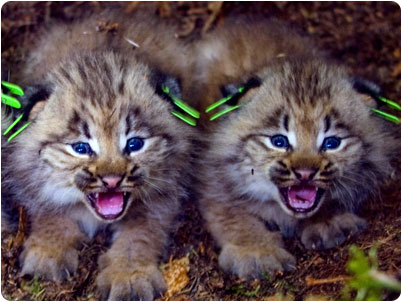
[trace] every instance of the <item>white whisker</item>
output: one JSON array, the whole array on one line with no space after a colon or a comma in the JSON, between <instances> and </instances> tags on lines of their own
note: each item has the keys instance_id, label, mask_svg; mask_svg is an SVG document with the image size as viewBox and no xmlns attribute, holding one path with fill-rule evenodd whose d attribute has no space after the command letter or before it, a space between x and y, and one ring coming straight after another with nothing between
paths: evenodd
<instances>
[{"instance_id":1,"label":"white whisker","mask_svg":"<svg viewBox=\"0 0 402 302\"><path fill-rule=\"evenodd\" d=\"M156 190L162 195L164 194L162 189L155 184L146 180L144 180L144 182Z\"/></svg>"},{"instance_id":2,"label":"white whisker","mask_svg":"<svg viewBox=\"0 0 402 302\"><path fill-rule=\"evenodd\" d=\"M174 182L164 179L160 178L154 177L149 176L148 178L152 180L160 181L166 183L170 185L174 185Z\"/></svg>"}]
</instances>

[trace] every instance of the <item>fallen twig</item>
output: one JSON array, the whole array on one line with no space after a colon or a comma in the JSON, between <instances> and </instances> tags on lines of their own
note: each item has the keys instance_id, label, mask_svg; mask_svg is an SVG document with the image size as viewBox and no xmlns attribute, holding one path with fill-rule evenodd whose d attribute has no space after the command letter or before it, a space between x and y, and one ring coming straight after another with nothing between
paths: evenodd
<instances>
[{"instance_id":1,"label":"fallen twig","mask_svg":"<svg viewBox=\"0 0 402 302\"><path fill-rule=\"evenodd\" d=\"M348 276L339 276L330 278L318 279L313 278L309 276L306 276L305 280L307 286L311 286L324 284L341 282L345 282L349 280L351 278Z\"/></svg>"}]
</instances>

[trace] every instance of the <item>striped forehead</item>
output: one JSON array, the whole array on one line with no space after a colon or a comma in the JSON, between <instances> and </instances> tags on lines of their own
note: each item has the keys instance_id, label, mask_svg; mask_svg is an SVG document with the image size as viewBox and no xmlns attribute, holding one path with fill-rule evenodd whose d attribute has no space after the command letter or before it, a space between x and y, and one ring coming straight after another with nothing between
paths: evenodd
<instances>
[{"instance_id":1,"label":"striped forehead","mask_svg":"<svg viewBox=\"0 0 402 302\"><path fill-rule=\"evenodd\" d=\"M315 112L301 111L288 110L281 108L273 111L266 119L264 123L265 129L268 129L271 134L274 133L287 136L290 144L295 147L299 144L310 144L312 142L317 140L321 142L325 136L332 135L341 129L346 129L348 128L344 123L339 120L340 115L337 110L332 109L326 115L323 111L319 112L315 111Z\"/></svg>"},{"instance_id":2,"label":"striped forehead","mask_svg":"<svg viewBox=\"0 0 402 302\"><path fill-rule=\"evenodd\" d=\"M105 135L111 135L117 131L127 133L133 130L136 130L149 128L146 122L143 122L144 118L140 107L133 104L130 106L117 106L111 109L99 107L100 106L95 107L88 103L76 104L68 111L70 112L69 117L66 121L67 125L69 131L77 135L81 134L90 139L95 135L95 132L101 132Z\"/></svg>"},{"instance_id":3,"label":"striped forehead","mask_svg":"<svg viewBox=\"0 0 402 302\"><path fill-rule=\"evenodd\" d=\"M106 61L101 64L100 62L96 62L88 61L88 59L84 58L85 62L73 62L59 67L57 75L58 80L64 84L74 88L75 92L81 97L86 99L95 106L107 99L112 99L115 94L113 82L115 76L112 67ZM101 105L107 105L105 103Z\"/></svg>"}]
</instances>

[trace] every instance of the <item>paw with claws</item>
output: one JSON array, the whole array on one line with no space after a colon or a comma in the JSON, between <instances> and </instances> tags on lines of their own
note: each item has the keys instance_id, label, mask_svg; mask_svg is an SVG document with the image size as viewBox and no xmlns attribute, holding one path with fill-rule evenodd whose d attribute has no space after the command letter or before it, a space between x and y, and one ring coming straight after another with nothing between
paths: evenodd
<instances>
[{"instance_id":1,"label":"paw with claws","mask_svg":"<svg viewBox=\"0 0 402 302\"><path fill-rule=\"evenodd\" d=\"M22 265L21 275L35 275L50 280L59 281L67 278L76 271L78 264L78 251L74 248L70 246L55 246L43 244L41 245L29 238L24 246L24 250L20 256L20 262Z\"/></svg>"},{"instance_id":2,"label":"paw with claws","mask_svg":"<svg viewBox=\"0 0 402 302\"><path fill-rule=\"evenodd\" d=\"M144 300L149 301L159 296L163 295L166 289L165 281L163 276L156 265L144 265L132 263L123 260L119 262L112 262L101 270L97 278L97 285L103 299L114 300ZM100 264L104 259L105 255L100 258Z\"/></svg>"},{"instance_id":3,"label":"paw with claws","mask_svg":"<svg viewBox=\"0 0 402 302\"><path fill-rule=\"evenodd\" d=\"M366 223L365 220L351 213L346 213L332 217L327 221L308 224L303 230L301 236L301 240L305 247L309 249L325 249L337 246L343 243L349 235L354 235L358 233L366 227Z\"/></svg>"},{"instance_id":4,"label":"paw with claws","mask_svg":"<svg viewBox=\"0 0 402 302\"><path fill-rule=\"evenodd\" d=\"M252 278L260 278L265 273L269 273L273 271L289 271L295 269L296 262L294 257L284 249L278 246L273 245L267 246L242 246L230 244L225 244L219 256L219 263L222 268L227 271L231 271L241 278L251 279Z\"/></svg>"}]
</instances>

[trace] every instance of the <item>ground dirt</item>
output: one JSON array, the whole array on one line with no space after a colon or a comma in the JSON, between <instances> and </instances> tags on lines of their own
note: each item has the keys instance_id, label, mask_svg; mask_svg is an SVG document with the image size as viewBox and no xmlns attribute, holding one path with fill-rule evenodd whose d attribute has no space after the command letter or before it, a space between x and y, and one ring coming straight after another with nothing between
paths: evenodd
<instances>
[{"instance_id":1,"label":"ground dirt","mask_svg":"<svg viewBox=\"0 0 402 302\"><path fill-rule=\"evenodd\" d=\"M383 88L385 96L400 103L400 79L400 32L401 10L395 2L238 2L182 2L141 3L137 2L112 3L98 2L10 2L3 6L1 13L2 49L2 79L8 70L22 62L36 38L37 31L54 20L71 21L110 5L127 11L141 10L144 5L153 5L159 18L173 18L178 24L177 36L181 39L198 39L205 32L224 23L227 16L242 14L257 16L275 17L299 28L314 37L320 47L330 52L334 57L348 66L351 74L362 76L377 83ZM352 242L365 251L378 244L379 270L400 279L401 261L401 245L400 228L401 224L400 181L385 187L381 198L367 203L361 214L369 223L369 227L359 235L348 239L342 246L322 251L306 251L297 239L286 240L286 247L297 257L297 267L294 272L273 274L263 280L240 280L222 271L217 264L217 250L210 235L206 232L201 218L196 208L196 196L185 206L162 262L166 263L178 259L188 259L189 263L184 270L183 287L160 299L183 300L336 300L341 298L341 292L348 274L345 268L349 253L349 248ZM25 234L27 219L21 210L19 233L2 233L1 260L1 286L3 297L10 300L99 300L94 281L98 273L97 258L104 251L107 234L98 234L89 245L83 246L80 253L80 264L77 273L64 282L58 283L39 280L28 276L20 277L18 257ZM385 292L382 299L396 299L397 295Z\"/></svg>"}]
</instances>

